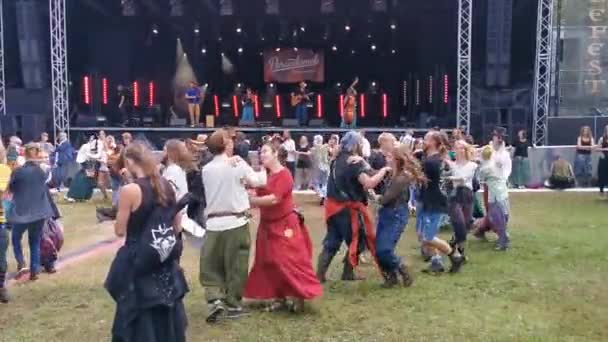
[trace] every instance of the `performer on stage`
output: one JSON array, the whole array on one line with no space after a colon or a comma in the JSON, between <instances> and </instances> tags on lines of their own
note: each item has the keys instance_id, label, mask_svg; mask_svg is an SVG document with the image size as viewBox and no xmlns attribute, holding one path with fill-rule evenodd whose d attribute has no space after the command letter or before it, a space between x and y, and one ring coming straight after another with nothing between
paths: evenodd
<instances>
[{"instance_id":1,"label":"performer on stage","mask_svg":"<svg viewBox=\"0 0 608 342\"><path fill-rule=\"evenodd\" d=\"M357 106L357 92L355 87L358 82L358 77L347 90L346 95L344 102L344 107L342 120L341 124L341 128L347 128L352 129L356 128L356 122L357 114L356 116Z\"/></svg>"},{"instance_id":2,"label":"performer on stage","mask_svg":"<svg viewBox=\"0 0 608 342\"><path fill-rule=\"evenodd\" d=\"M254 120L254 105L255 95L252 90L252 89L248 87L245 94L242 99L243 110L242 113L242 120L248 122L253 122Z\"/></svg>"},{"instance_id":3,"label":"performer on stage","mask_svg":"<svg viewBox=\"0 0 608 342\"><path fill-rule=\"evenodd\" d=\"M188 108L190 119L190 126L193 127L198 126L200 122L200 106L202 98L202 94L201 90L194 81L191 81L187 90L186 89L185 97L188 102Z\"/></svg>"},{"instance_id":4,"label":"performer on stage","mask_svg":"<svg viewBox=\"0 0 608 342\"><path fill-rule=\"evenodd\" d=\"M307 105L310 100L310 93L307 93L307 84L303 81L299 83L299 87L296 91L291 94L292 99L291 102L295 109L295 116L298 121L300 125L304 126L308 124L308 120Z\"/></svg>"},{"instance_id":5,"label":"performer on stage","mask_svg":"<svg viewBox=\"0 0 608 342\"><path fill-rule=\"evenodd\" d=\"M116 123L122 124L126 123L131 118L133 110L132 103L132 94L130 90L122 85L118 85L117 89L119 117L115 119Z\"/></svg>"},{"instance_id":6,"label":"performer on stage","mask_svg":"<svg viewBox=\"0 0 608 342\"><path fill-rule=\"evenodd\" d=\"M358 133L350 130L340 142L340 150L336 159L332 162L328 184L327 198L325 204L325 213L327 225L327 231L323 244L323 249L318 259L317 276L322 283L326 280L326 273L333 258L340 248L343 241L350 247L344 262L344 267L341 280L356 280L354 269L358 264L360 251L359 244L359 239L364 239L371 254L375 257L375 236L367 207L368 197L367 191L376 187L389 171L389 167L382 168L374 175L370 177L371 169L361 156L362 136ZM359 236L364 232L365 236Z\"/></svg>"},{"instance_id":7,"label":"performer on stage","mask_svg":"<svg viewBox=\"0 0 608 342\"><path fill-rule=\"evenodd\" d=\"M307 228L299 214L294 211L295 206L292 194L293 180L289 171L282 164L288 153L282 148L277 149L269 142L262 147L260 156L262 164L268 173L268 181L266 186L257 190L255 196L250 197L250 204L260 206L260 224L257 232L255 260L245 287L244 297L261 300L274 300L268 307L269 312L287 308L292 311L300 311L304 300L309 300L321 296L323 289L315 275L312 264L312 244Z\"/></svg>"}]
</instances>

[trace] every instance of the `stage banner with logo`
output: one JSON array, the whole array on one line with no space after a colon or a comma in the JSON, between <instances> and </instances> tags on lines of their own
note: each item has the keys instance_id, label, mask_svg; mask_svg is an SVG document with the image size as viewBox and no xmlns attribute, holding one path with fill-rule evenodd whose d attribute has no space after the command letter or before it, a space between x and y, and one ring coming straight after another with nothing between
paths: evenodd
<instances>
[{"instance_id":1,"label":"stage banner with logo","mask_svg":"<svg viewBox=\"0 0 608 342\"><path fill-rule=\"evenodd\" d=\"M297 51L292 49L286 49L278 51L266 51L264 54L264 76L265 82L292 83L296 83L305 80L315 82L324 82L324 75L325 68L323 52L316 52L310 49L298 49Z\"/></svg>"}]
</instances>

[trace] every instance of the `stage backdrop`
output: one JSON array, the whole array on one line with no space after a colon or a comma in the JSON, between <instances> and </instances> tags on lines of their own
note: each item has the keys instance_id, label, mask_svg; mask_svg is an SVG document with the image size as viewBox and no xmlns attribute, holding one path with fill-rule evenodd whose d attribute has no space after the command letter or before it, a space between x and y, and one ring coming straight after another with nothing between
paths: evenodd
<instances>
[{"instance_id":1,"label":"stage backdrop","mask_svg":"<svg viewBox=\"0 0 608 342\"><path fill-rule=\"evenodd\" d=\"M324 82L324 73L325 69L323 52L316 52L310 49L299 49L296 51L292 49L284 49L279 51L269 50L264 53L264 76L265 82L296 83L305 80L316 82Z\"/></svg>"}]
</instances>

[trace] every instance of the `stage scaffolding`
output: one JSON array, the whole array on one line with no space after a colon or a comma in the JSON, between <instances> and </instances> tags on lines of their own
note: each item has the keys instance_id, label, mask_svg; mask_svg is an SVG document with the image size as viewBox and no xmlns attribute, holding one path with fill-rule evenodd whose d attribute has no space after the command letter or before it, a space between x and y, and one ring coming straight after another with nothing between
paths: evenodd
<instances>
[{"instance_id":1,"label":"stage scaffolding","mask_svg":"<svg viewBox=\"0 0 608 342\"><path fill-rule=\"evenodd\" d=\"M67 49L66 22L66 9L65 0L49 0L51 47L52 90L54 133L56 138L60 132L66 132L69 137L70 120L68 82Z\"/></svg>"},{"instance_id":2,"label":"stage scaffolding","mask_svg":"<svg viewBox=\"0 0 608 342\"><path fill-rule=\"evenodd\" d=\"M458 53L457 78L458 82L457 87L457 117L456 124L458 128L465 128L466 134L470 133L471 103L471 59L472 37L472 10L473 0L459 0L458 13Z\"/></svg>"},{"instance_id":3,"label":"stage scaffolding","mask_svg":"<svg viewBox=\"0 0 608 342\"><path fill-rule=\"evenodd\" d=\"M548 133L548 126L549 106L551 94L551 85L552 47L553 41L552 37L554 16L553 15L553 0L538 0L537 34L536 45L535 76L534 80L533 107L533 131L532 140L535 145L543 145L547 143Z\"/></svg>"},{"instance_id":4,"label":"stage scaffolding","mask_svg":"<svg viewBox=\"0 0 608 342\"><path fill-rule=\"evenodd\" d=\"M3 10L3 0L0 0L0 115L6 115L5 98L5 80L4 59L4 33Z\"/></svg>"},{"instance_id":5,"label":"stage scaffolding","mask_svg":"<svg viewBox=\"0 0 608 342\"><path fill-rule=\"evenodd\" d=\"M537 46L536 53L534 87L533 120L533 142L540 145L546 143L547 135L547 121L551 91L551 61L552 43L551 34L553 27L553 0L538 0ZM66 0L49 0L51 47L53 114L54 130L55 136L62 131L69 134L70 124L67 54L66 15ZM471 63L473 4L473 0L459 0L458 15L457 108L457 126L465 128L469 133L471 114ZM3 20L2 6L4 0L0 0L0 115L6 114L5 103Z\"/></svg>"}]
</instances>

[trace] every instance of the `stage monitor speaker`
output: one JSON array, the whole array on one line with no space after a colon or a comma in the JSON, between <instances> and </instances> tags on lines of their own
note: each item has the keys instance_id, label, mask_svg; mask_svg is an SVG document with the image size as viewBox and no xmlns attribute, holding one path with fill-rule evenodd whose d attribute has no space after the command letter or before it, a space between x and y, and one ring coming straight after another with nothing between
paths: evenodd
<instances>
[{"instance_id":1,"label":"stage monitor speaker","mask_svg":"<svg viewBox=\"0 0 608 342\"><path fill-rule=\"evenodd\" d=\"M214 115L206 115L205 120L205 127L210 128L214 128L215 126L215 119Z\"/></svg>"},{"instance_id":2,"label":"stage monitor speaker","mask_svg":"<svg viewBox=\"0 0 608 342\"><path fill-rule=\"evenodd\" d=\"M239 120L239 126L242 127L254 127L255 125L255 121L253 120L241 120L243 119Z\"/></svg>"},{"instance_id":3,"label":"stage monitor speaker","mask_svg":"<svg viewBox=\"0 0 608 342\"><path fill-rule=\"evenodd\" d=\"M272 127L273 125L272 121L258 121L257 124L258 127Z\"/></svg>"},{"instance_id":4,"label":"stage monitor speaker","mask_svg":"<svg viewBox=\"0 0 608 342\"><path fill-rule=\"evenodd\" d=\"M282 126L285 127L298 127L299 125L299 123L297 119L290 119L286 118L282 120Z\"/></svg>"},{"instance_id":5,"label":"stage monitor speaker","mask_svg":"<svg viewBox=\"0 0 608 342\"><path fill-rule=\"evenodd\" d=\"M324 120L322 119L311 119L309 122L309 127L323 127L326 125Z\"/></svg>"},{"instance_id":6,"label":"stage monitor speaker","mask_svg":"<svg viewBox=\"0 0 608 342\"><path fill-rule=\"evenodd\" d=\"M169 125L173 127L182 127L186 126L187 122L187 120L183 118L176 117L172 117L171 116Z\"/></svg>"},{"instance_id":7,"label":"stage monitor speaker","mask_svg":"<svg viewBox=\"0 0 608 342\"><path fill-rule=\"evenodd\" d=\"M79 127L103 127L107 126L107 119L105 116L99 115L84 114L80 113L77 117L76 122L76 126Z\"/></svg>"}]
</instances>

